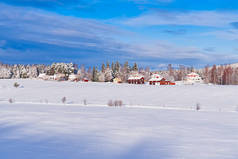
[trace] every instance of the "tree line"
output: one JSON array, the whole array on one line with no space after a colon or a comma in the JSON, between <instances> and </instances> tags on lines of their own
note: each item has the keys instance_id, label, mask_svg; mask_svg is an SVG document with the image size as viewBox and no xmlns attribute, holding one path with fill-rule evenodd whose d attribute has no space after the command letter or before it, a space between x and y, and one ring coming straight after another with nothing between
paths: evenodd
<instances>
[{"instance_id":1,"label":"tree line","mask_svg":"<svg viewBox=\"0 0 238 159\"><path fill-rule=\"evenodd\" d=\"M38 78L39 74L44 73L48 75L52 75L60 73L64 74L67 76L71 74L79 74L81 79L87 78L89 80L96 82L109 82L116 78L121 78L122 82L126 82L130 74L134 73L138 73L144 76L146 81L150 79L151 74L157 73L171 81L181 81L185 79L187 74L194 72L198 73L201 76L205 83L209 83L221 85L238 85L238 68L230 65L218 65L220 66L213 65L212 67L206 66L200 69L196 69L192 67L186 67L182 65L175 69L170 63L166 70L151 71L149 67L143 68L144 67L139 67L137 63L131 65L127 62L120 64L118 61L110 63L108 62L104 64L104 63L99 67L95 66L86 68L83 64L79 68L78 65L70 63L54 63L50 65L42 65L44 64L36 65L11 65L0 63L0 79L7 79L30 78Z\"/></svg>"}]
</instances>

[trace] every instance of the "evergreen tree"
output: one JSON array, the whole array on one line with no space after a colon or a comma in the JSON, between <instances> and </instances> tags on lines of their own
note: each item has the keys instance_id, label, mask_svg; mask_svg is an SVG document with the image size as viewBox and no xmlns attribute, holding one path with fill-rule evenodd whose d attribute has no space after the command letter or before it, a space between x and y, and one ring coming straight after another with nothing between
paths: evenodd
<instances>
[{"instance_id":1,"label":"evergreen tree","mask_svg":"<svg viewBox=\"0 0 238 159\"><path fill-rule=\"evenodd\" d=\"M119 72L120 70L120 65L118 61L117 61L115 65L115 72Z\"/></svg>"},{"instance_id":2,"label":"evergreen tree","mask_svg":"<svg viewBox=\"0 0 238 159\"><path fill-rule=\"evenodd\" d=\"M106 64L102 64L101 69L102 72L105 73L105 68L106 70L105 65Z\"/></svg>"},{"instance_id":3,"label":"evergreen tree","mask_svg":"<svg viewBox=\"0 0 238 159\"><path fill-rule=\"evenodd\" d=\"M94 65L92 75L92 81L94 82L98 82L99 81L98 76L98 70L96 66L96 69Z\"/></svg>"},{"instance_id":4,"label":"evergreen tree","mask_svg":"<svg viewBox=\"0 0 238 159\"><path fill-rule=\"evenodd\" d=\"M132 71L137 71L138 73L138 67L136 63L135 62L132 68Z\"/></svg>"},{"instance_id":5,"label":"evergreen tree","mask_svg":"<svg viewBox=\"0 0 238 159\"><path fill-rule=\"evenodd\" d=\"M115 69L114 64L113 62L112 62L111 66L111 70L114 71L114 67Z\"/></svg>"}]
</instances>

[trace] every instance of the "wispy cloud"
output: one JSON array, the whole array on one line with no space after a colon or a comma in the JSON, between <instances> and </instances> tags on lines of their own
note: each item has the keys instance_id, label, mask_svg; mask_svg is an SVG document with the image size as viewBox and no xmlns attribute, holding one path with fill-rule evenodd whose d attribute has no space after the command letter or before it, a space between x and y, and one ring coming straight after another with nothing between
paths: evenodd
<instances>
[{"instance_id":1,"label":"wispy cloud","mask_svg":"<svg viewBox=\"0 0 238 159\"><path fill-rule=\"evenodd\" d=\"M211 52L215 52L216 50L216 48L214 47L208 47L203 49L205 50L203 51Z\"/></svg>"},{"instance_id":2,"label":"wispy cloud","mask_svg":"<svg viewBox=\"0 0 238 159\"><path fill-rule=\"evenodd\" d=\"M28 8L20 7L14 7L7 5L0 4L0 39L1 43L0 45L5 47L1 50L1 61L6 57L6 53L19 55L17 60L30 60L34 61L31 57L36 57L49 62L49 58L53 59L56 61L61 58L64 59L68 58L70 60L74 61L78 59L92 58L96 59L101 58L112 58L117 56L121 56L122 52L128 46L118 41L115 37L119 38L129 34L129 32L119 29L115 27L96 20L78 18L74 17L64 16L40 10L32 10ZM126 55L127 51L123 53Z\"/></svg>"},{"instance_id":3,"label":"wispy cloud","mask_svg":"<svg viewBox=\"0 0 238 159\"><path fill-rule=\"evenodd\" d=\"M144 14L140 16L133 18L125 19L121 21L121 23L126 25L133 26L146 26L167 25L182 25L201 26L208 26L215 27L228 26L231 24L230 23L238 21L238 12L234 12L216 11L198 11L178 12L161 11L163 10L160 11Z\"/></svg>"},{"instance_id":4,"label":"wispy cloud","mask_svg":"<svg viewBox=\"0 0 238 159\"><path fill-rule=\"evenodd\" d=\"M139 4L147 4L160 3L170 3L174 1L175 0L128 0Z\"/></svg>"},{"instance_id":5,"label":"wispy cloud","mask_svg":"<svg viewBox=\"0 0 238 159\"><path fill-rule=\"evenodd\" d=\"M204 35L211 35L215 36L220 39L227 40L233 40L238 41L238 30L236 29L230 29L226 30L221 30L209 32Z\"/></svg>"},{"instance_id":6,"label":"wispy cloud","mask_svg":"<svg viewBox=\"0 0 238 159\"><path fill-rule=\"evenodd\" d=\"M78 7L83 6L81 7L89 6L97 2L97 0L93 0L89 1L85 0L1 0L1 2L9 4L18 5L16 6L33 7L47 9L51 9L61 7L65 7L63 8L70 7Z\"/></svg>"},{"instance_id":7,"label":"wispy cloud","mask_svg":"<svg viewBox=\"0 0 238 159\"><path fill-rule=\"evenodd\" d=\"M164 33L170 34L173 35L183 35L187 33L187 30L185 29L167 29L163 31L165 32Z\"/></svg>"},{"instance_id":8,"label":"wispy cloud","mask_svg":"<svg viewBox=\"0 0 238 159\"><path fill-rule=\"evenodd\" d=\"M106 41L111 41L112 36L117 34L124 35L123 31L118 29L115 27L102 23L98 21L87 19L83 19L71 17L63 16L47 12L27 10L23 9L25 8L12 7L5 5L0 5L1 8L0 13L0 29L1 38L10 38L21 40L37 42L62 46L69 47L82 47L83 45L89 47L94 47L98 44L102 44Z\"/></svg>"},{"instance_id":9,"label":"wispy cloud","mask_svg":"<svg viewBox=\"0 0 238 159\"><path fill-rule=\"evenodd\" d=\"M219 52L214 52L215 48L210 47L210 48L203 49L196 47L188 47L190 46L185 47L177 46L176 44L161 42L163 41L156 41L158 42L153 42L141 44L136 44L130 45L127 49L131 54L135 54L137 57L144 58L148 57L162 61L170 61L177 62L178 65L180 63L178 62L185 63L191 65L195 65L199 63L202 65L203 64L216 63L225 63L223 62L229 63L238 60L238 55L232 54L227 54Z\"/></svg>"},{"instance_id":10,"label":"wispy cloud","mask_svg":"<svg viewBox=\"0 0 238 159\"><path fill-rule=\"evenodd\" d=\"M40 10L22 7L16 7L0 4L0 60L6 61L14 63L25 62L29 63L40 62L53 62L61 60L66 62L91 63L96 60L99 63L109 60L134 61L138 61L142 63L157 64L161 62L166 63L184 63L193 65L197 62L202 64L213 63L220 61L224 61L224 55L227 61L238 59L235 55L226 55L219 53L208 53L208 51L192 46L181 46L171 43L162 42L159 40L150 43L142 41L139 43L135 43L136 39L131 38L133 34L130 32L111 25L105 24L103 21L66 16ZM188 21L197 17L205 17L205 12L187 13L179 13L177 17L175 13L169 13L165 12L163 17L159 12L153 15L161 22L152 22L153 18L149 19L144 19L144 16L150 16L152 15L145 15L134 19L139 20L128 19L125 24L135 25L141 23L141 25L149 25L151 23L157 25L171 24L182 25L195 23ZM233 16L226 18L224 14L222 22L215 23L208 20L200 20L203 25L223 25L229 22L229 24L236 18L232 13L226 13ZM186 32L185 30L178 30L168 29L164 32L171 34L182 34ZM124 38L128 39L131 37L130 43L123 41ZM198 18L195 22L201 25ZM218 14L215 12L207 12L211 14ZM145 24L139 21L144 20Z\"/></svg>"}]
</instances>

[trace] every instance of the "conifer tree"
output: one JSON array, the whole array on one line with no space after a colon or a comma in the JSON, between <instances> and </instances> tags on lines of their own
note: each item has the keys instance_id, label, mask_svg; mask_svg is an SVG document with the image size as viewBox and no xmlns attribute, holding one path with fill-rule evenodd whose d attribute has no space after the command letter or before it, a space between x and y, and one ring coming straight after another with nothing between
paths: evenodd
<instances>
[{"instance_id":1,"label":"conifer tree","mask_svg":"<svg viewBox=\"0 0 238 159\"><path fill-rule=\"evenodd\" d=\"M114 64L113 62L112 62L111 66L111 70L114 71L114 67L115 69Z\"/></svg>"},{"instance_id":2,"label":"conifer tree","mask_svg":"<svg viewBox=\"0 0 238 159\"><path fill-rule=\"evenodd\" d=\"M136 63L135 62L132 68L132 71L137 71L138 73L138 67Z\"/></svg>"},{"instance_id":3,"label":"conifer tree","mask_svg":"<svg viewBox=\"0 0 238 159\"><path fill-rule=\"evenodd\" d=\"M105 72L105 68L106 70L104 62L101 67L101 70L104 74Z\"/></svg>"},{"instance_id":4,"label":"conifer tree","mask_svg":"<svg viewBox=\"0 0 238 159\"><path fill-rule=\"evenodd\" d=\"M115 65L115 72L119 72L120 70L120 65L118 61L117 61Z\"/></svg>"},{"instance_id":5,"label":"conifer tree","mask_svg":"<svg viewBox=\"0 0 238 159\"><path fill-rule=\"evenodd\" d=\"M98 82L98 72L97 67L94 66L93 68L92 77L92 81L94 82Z\"/></svg>"}]
</instances>

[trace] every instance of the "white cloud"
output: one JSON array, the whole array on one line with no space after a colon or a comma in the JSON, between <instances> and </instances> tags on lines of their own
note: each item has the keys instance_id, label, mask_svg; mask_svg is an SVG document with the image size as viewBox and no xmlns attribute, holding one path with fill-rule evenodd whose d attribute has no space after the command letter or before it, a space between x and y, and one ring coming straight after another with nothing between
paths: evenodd
<instances>
[{"instance_id":1,"label":"white cloud","mask_svg":"<svg viewBox=\"0 0 238 159\"><path fill-rule=\"evenodd\" d=\"M19 58L28 55L35 56L35 54L42 54L54 59L59 57L58 54L65 55L62 57L66 58L68 54L71 54L73 59L76 53L87 54L93 54L94 57L99 56L106 59L116 57L127 59L129 58L143 61L146 57L148 61L156 59L179 60L193 59L209 63L210 61L223 60L224 55L230 60L229 56L222 54L209 54L203 50L195 47L181 47L174 44L166 43L159 41L148 44L148 43L143 42L135 44L132 39L130 43L122 42L121 41L122 34L126 39L131 37L122 30L110 25L105 24L99 21L88 19L84 19L59 15L39 10L29 10L29 8L19 7L14 7L0 4L0 31L1 38L10 39L20 44L25 41L29 41L37 44L38 47L32 49L27 46L22 50L0 50L3 57L10 53L13 54L18 51L21 52L25 52L25 54L17 54ZM181 25L184 24L195 23L195 20L192 22L188 19L196 19L195 16L206 18L204 11L203 14L193 13L181 13L177 15L174 13L166 13L164 17L158 13L153 15L154 17L150 15L146 15L137 18L137 20L127 20L127 24L134 25L138 24L145 25L150 25L175 24ZM196 20L196 23L202 22L203 25L225 25L224 21L219 23L211 22L208 20ZM54 45L53 50L47 51L48 45ZM228 22L233 20L235 16L224 19ZM209 13L211 18L217 12L205 12ZM153 18L157 18L159 22L152 22ZM144 23L140 22L146 16L149 18L145 19ZM47 45L44 50L42 43ZM223 18L221 14L219 18Z\"/></svg>"},{"instance_id":2,"label":"white cloud","mask_svg":"<svg viewBox=\"0 0 238 159\"><path fill-rule=\"evenodd\" d=\"M221 31L222 30L210 32L205 34L206 35L213 35L221 39L230 40L237 40L238 42L238 30L236 29L231 29L227 30L223 30Z\"/></svg>"},{"instance_id":3,"label":"white cloud","mask_svg":"<svg viewBox=\"0 0 238 159\"><path fill-rule=\"evenodd\" d=\"M47 12L40 10L32 10L28 8L20 7L14 7L6 5L0 4L0 29L1 27L0 33L2 36L6 34L7 37L22 40L26 40L38 42L52 43L61 45L66 46L71 43L75 44L76 42L88 44L89 43L93 43L109 39L113 36L118 34L123 35L123 31L113 26L105 24L99 21L88 19L77 18L68 16L64 16Z\"/></svg>"},{"instance_id":4,"label":"white cloud","mask_svg":"<svg viewBox=\"0 0 238 159\"><path fill-rule=\"evenodd\" d=\"M195 47L188 47L190 46L184 47L176 46L175 44L160 42L162 41L158 41L156 42L151 42L150 44L140 43L135 43L130 45L126 48L125 48L128 53L134 54L138 57L143 58L148 57L156 59L178 60L187 60L191 59L199 61L203 63L213 63L217 61L223 62L221 61L225 59L223 58L226 57L225 61L238 60L238 56L231 53L230 54L226 54L215 52L217 53L213 52L209 53L203 49Z\"/></svg>"},{"instance_id":5,"label":"white cloud","mask_svg":"<svg viewBox=\"0 0 238 159\"><path fill-rule=\"evenodd\" d=\"M231 12L211 11L200 11L180 12L174 12L160 11L156 11L158 12L149 13L142 15L138 17L126 19L122 20L121 23L132 26L144 26L165 25L183 25L204 26L208 26L217 27L226 26L230 25L230 23L238 21L238 13L236 12Z\"/></svg>"}]
</instances>

